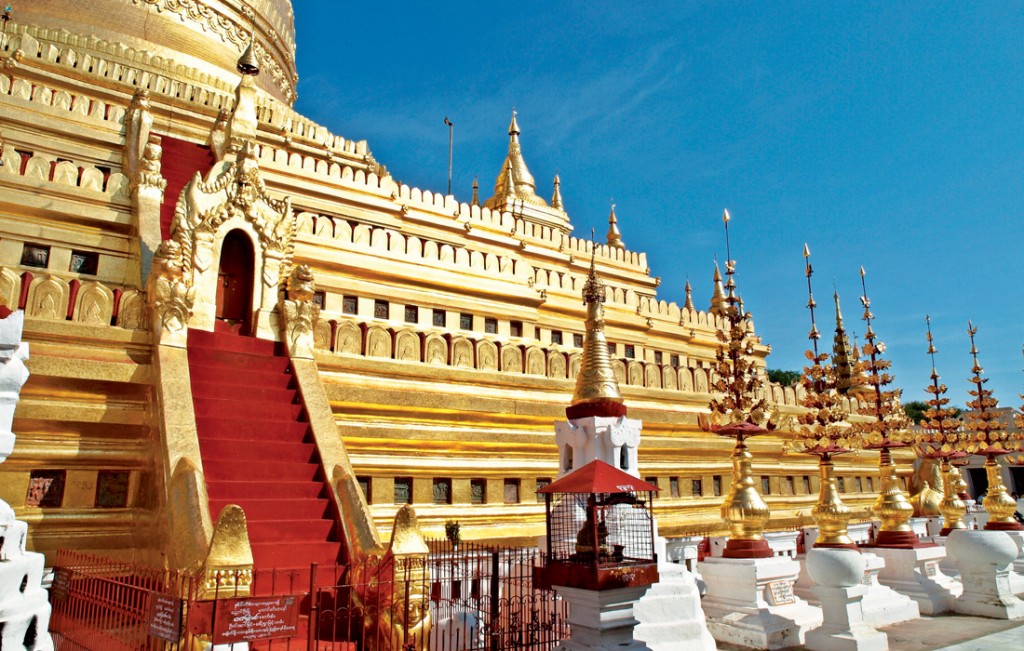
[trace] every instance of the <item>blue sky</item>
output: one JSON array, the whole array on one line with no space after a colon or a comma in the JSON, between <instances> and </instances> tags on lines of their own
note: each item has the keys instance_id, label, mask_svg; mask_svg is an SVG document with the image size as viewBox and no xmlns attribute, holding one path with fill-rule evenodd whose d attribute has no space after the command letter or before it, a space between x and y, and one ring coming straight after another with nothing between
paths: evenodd
<instances>
[{"instance_id":1,"label":"blue sky","mask_svg":"<svg viewBox=\"0 0 1024 651\"><path fill-rule=\"evenodd\" d=\"M1024 2L790 2L427 2L353 3L330 0L295 0L300 81L296 109L348 138L368 140L375 157L405 184L442 191L447 187L447 115L455 124L454 195L468 201L474 175L479 176L482 198L489 196L507 148L510 109L518 109L524 155L543 196L550 197L552 176L559 171L565 204L578 235L605 231L612 196L627 247L647 253L653 274L663 278L659 297L682 302L685 279L690 277L698 307L710 300L714 256L726 258L720 213L727 207L739 288L763 338L774 347L768 366L799 369L809 324L801 247L810 244L822 330L830 333L832 282L839 289L849 330L861 333L858 266L865 266L875 322L906 400L922 399L929 372L923 317L930 313L938 350L937 366L956 404L965 402L970 365L967 320L973 319L989 384L1003 405L1019 407L1024 381L1024 283L1022 219L1024 181Z\"/></svg>"}]
</instances>

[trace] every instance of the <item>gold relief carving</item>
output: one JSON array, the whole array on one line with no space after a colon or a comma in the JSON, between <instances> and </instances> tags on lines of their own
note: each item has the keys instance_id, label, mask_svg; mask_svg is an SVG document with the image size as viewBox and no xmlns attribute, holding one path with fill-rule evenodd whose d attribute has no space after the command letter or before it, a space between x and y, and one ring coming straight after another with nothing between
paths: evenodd
<instances>
[{"instance_id":1,"label":"gold relief carving","mask_svg":"<svg viewBox=\"0 0 1024 651\"><path fill-rule=\"evenodd\" d=\"M228 140L228 128L231 112L226 109L219 110L218 116L211 131L208 142L216 160L222 160L227 150Z\"/></svg>"},{"instance_id":2,"label":"gold relief carving","mask_svg":"<svg viewBox=\"0 0 1024 651\"><path fill-rule=\"evenodd\" d=\"M510 373L523 373L523 350L518 346L508 345L502 347L501 354L501 370Z\"/></svg>"},{"instance_id":3,"label":"gold relief carving","mask_svg":"<svg viewBox=\"0 0 1024 651\"><path fill-rule=\"evenodd\" d=\"M432 334L427 336L425 348L425 360L427 364L444 365L448 365L448 344L440 335Z\"/></svg>"},{"instance_id":4,"label":"gold relief carving","mask_svg":"<svg viewBox=\"0 0 1024 651\"><path fill-rule=\"evenodd\" d=\"M643 369L639 362L634 361L629 363L627 368L628 372L628 384L635 386L643 386Z\"/></svg>"},{"instance_id":5,"label":"gold relief carving","mask_svg":"<svg viewBox=\"0 0 1024 651\"><path fill-rule=\"evenodd\" d=\"M69 295L69 287L67 283L58 278L49 275L33 279L29 289L26 307L26 316L51 320L66 320Z\"/></svg>"},{"instance_id":6,"label":"gold relief carving","mask_svg":"<svg viewBox=\"0 0 1024 651\"><path fill-rule=\"evenodd\" d=\"M356 324L349 321L345 321L338 324L335 337L335 352L356 355L362 355L362 329Z\"/></svg>"},{"instance_id":7,"label":"gold relief carving","mask_svg":"<svg viewBox=\"0 0 1024 651\"><path fill-rule=\"evenodd\" d=\"M693 369L695 389L696 393L708 393L708 379L706 371L702 369Z\"/></svg>"},{"instance_id":8,"label":"gold relief carving","mask_svg":"<svg viewBox=\"0 0 1024 651\"><path fill-rule=\"evenodd\" d=\"M137 290L130 290L123 293L120 300L117 321L119 327L131 330L145 329L145 299L143 294Z\"/></svg>"},{"instance_id":9,"label":"gold relief carving","mask_svg":"<svg viewBox=\"0 0 1024 651\"><path fill-rule=\"evenodd\" d=\"M582 363L582 355L578 354L574 354L570 356L569 365L569 377L572 378L578 377L579 373Z\"/></svg>"},{"instance_id":10,"label":"gold relief carving","mask_svg":"<svg viewBox=\"0 0 1024 651\"><path fill-rule=\"evenodd\" d=\"M166 188L167 182L162 176L161 169L162 147L158 136L151 136L144 149L137 171L131 175L133 188L146 187L156 188L162 193Z\"/></svg>"},{"instance_id":11,"label":"gold relief carving","mask_svg":"<svg viewBox=\"0 0 1024 651\"><path fill-rule=\"evenodd\" d=\"M153 117L151 113L150 94L146 88L139 88L135 92L127 110L125 117L126 136L122 161L124 173L130 178L134 179L139 170L145 147L150 140L150 134L153 122Z\"/></svg>"},{"instance_id":12,"label":"gold relief carving","mask_svg":"<svg viewBox=\"0 0 1024 651\"><path fill-rule=\"evenodd\" d=\"M212 329L213 313L212 295L216 282L216 244L231 230L240 229L253 239L258 267L257 277L262 279L253 290L255 308L270 311L277 305L280 286L284 285L290 273L295 227L295 221L288 198L280 202L270 197L260 175L254 142L245 142L235 162L221 165L220 174L211 182L204 182L198 173L182 192L177 203L171 228L171 238L161 243L154 257L154 266L150 275L148 298L152 303L157 331L174 339L174 345L184 345L184 331L189 325ZM198 323L191 324L194 310Z\"/></svg>"},{"instance_id":13,"label":"gold relief carving","mask_svg":"<svg viewBox=\"0 0 1024 651\"><path fill-rule=\"evenodd\" d=\"M132 0L133 4L142 4L154 6L158 11L165 11L179 15L182 19L196 24L205 32L216 34L226 41L238 47L239 54L248 44L251 38L248 26L237 23L200 0ZM254 52L261 66L261 72L268 74L278 87L288 103L293 103L296 98L295 85L299 79L296 73L282 69L280 63L256 40ZM286 60L289 65L294 65L291 52L294 48L294 43L289 40L286 49Z\"/></svg>"},{"instance_id":14,"label":"gold relief carving","mask_svg":"<svg viewBox=\"0 0 1024 651\"><path fill-rule=\"evenodd\" d=\"M657 366L653 365L647 365L645 369L645 386L653 388L661 388L661 375Z\"/></svg>"},{"instance_id":15,"label":"gold relief carving","mask_svg":"<svg viewBox=\"0 0 1024 651\"><path fill-rule=\"evenodd\" d=\"M477 368L483 370L498 371L498 347L492 342L486 340L478 342L476 350L477 356Z\"/></svg>"},{"instance_id":16,"label":"gold relief carving","mask_svg":"<svg viewBox=\"0 0 1024 651\"><path fill-rule=\"evenodd\" d=\"M421 358L420 351L421 345L420 336L416 332L408 330L403 330L398 333L396 337L396 350L395 359L404 361L419 362Z\"/></svg>"},{"instance_id":17,"label":"gold relief carving","mask_svg":"<svg viewBox=\"0 0 1024 651\"><path fill-rule=\"evenodd\" d=\"M149 280L148 294L152 306L154 322L154 330L164 336L175 337L175 342L184 345L185 331L192 312L196 291L185 280L184 265L181 247L176 240L163 240L154 255L153 268Z\"/></svg>"},{"instance_id":18,"label":"gold relief carving","mask_svg":"<svg viewBox=\"0 0 1024 651\"><path fill-rule=\"evenodd\" d=\"M329 322L323 319L316 320L313 336L314 338L314 348L320 350L330 350L331 338L331 327Z\"/></svg>"},{"instance_id":19,"label":"gold relief carving","mask_svg":"<svg viewBox=\"0 0 1024 651\"><path fill-rule=\"evenodd\" d=\"M532 347L526 350L526 373L530 375L545 375L546 362L544 352L541 348Z\"/></svg>"},{"instance_id":20,"label":"gold relief carving","mask_svg":"<svg viewBox=\"0 0 1024 651\"><path fill-rule=\"evenodd\" d=\"M674 390L678 387L676 373L675 369L667 366L663 369L662 376L662 382L663 388L670 390Z\"/></svg>"},{"instance_id":21,"label":"gold relief carving","mask_svg":"<svg viewBox=\"0 0 1024 651\"><path fill-rule=\"evenodd\" d=\"M288 279L287 286L287 299L281 301L280 308L284 337L290 357L299 357L312 358L314 346L314 329L319 320L320 308L314 303L315 285L311 269L306 265L300 265L294 268Z\"/></svg>"},{"instance_id":22,"label":"gold relief carving","mask_svg":"<svg viewBox=\"0 0 1024 651\"><path fill-rule=\"evenodd\" d=\"M19 303L22 280L21 277L8 267L0 266L0 304L5 306L12 310L16 310Z\"/></svg>"},{"instance_id":23,"label":"gold relief carving","mask_svg":"<svg viewBox=\"0 0 1024 651\"><path fill-rule=\"evenodd\" d=\"M679 380L679 389L682 391L692 392L693 390L692 371L687 368L680 368L678 372Z\"/></svg>"},{"instance_id":24,"label":"gold relief carving","mask_svg":"<svg viewBox=\"0 0 1024 651\"><path fill-rule=\"evenodd\" d=\"M548 377L560 379L566 379L566 366L564 354L553 351L548 354Z\"/></svg>"},{"instance_id":25,"label":"gold relief carving","mask_svg":"<svg viewBox=\"0 0 1024 651\"><path fill-rule=\"evenodd\" d=\"M367 357L392 358L392 340L390 332L379 326L372 326L367 329L366 336L366 350L365 354Z\"/></svg>"},{"instance_id":26,"label":"gold relief carving","mask_svg":"<svg viewBox=\"0 0 1024 651\"><path fill-rule=\"evenodd\" d=\"M614 379L617 384L626 384L626 366L621 360L613 360L611 363Z\"/></svg>"},{"instance_id":27,"label":"gold relief carving","mask_svg":"<svg viewBox=\"0 0 1024 651\"><path fill-rule=\"evenodd\" d=\"M452 367L470 368L474 368L474 362L473 345L467 338L459 337L452 341Z\"/></svg>"},{"instance_id":28,"label":"gold relief carving","mask_svg":"<svg viewBox=\"0 0 1024 651\"><path fill-rule=\"evenodd\" d=\"M79 289L73 314L73 321L94 325L111 325L113 310L113 292L105 286L96 282L88 282L81 285Z\"/></svg>"}]
</instances>

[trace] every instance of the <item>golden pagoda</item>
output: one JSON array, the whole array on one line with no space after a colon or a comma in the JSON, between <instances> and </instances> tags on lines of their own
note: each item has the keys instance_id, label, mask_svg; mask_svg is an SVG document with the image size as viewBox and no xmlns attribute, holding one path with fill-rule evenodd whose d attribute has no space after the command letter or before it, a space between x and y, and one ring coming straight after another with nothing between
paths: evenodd
<instances>
[{"instance_id":1,"label":"golden pagoda","mask_svg":"<svg viewBox=\"0 0 1024 651\"><path fill-rule=\"evenodd\" d=\"M482 203L400 183L375 159L366 141L332 132L293 110L296 80L293 10L290 0L208 0L195 12L191 3L34 0L17 6L0 39L0 205L0 305L24 311L31 373L15 415L16 449L0 470L0 494L29 525L28 548L49 555L61 546L190 568L211 560L211 539L244 533L227 504L242 506L254 563L289 558L288 549L327 561L353 549L379 549L401 507L411 503L426 534L440 536L446 520L458 519L465 538L532 544L543 529L543 510L534 493L558 472L552 429L586 364L583 324L594 304L580 306L579 294L595 268L604 284L601 309L608 367L633 413L645 423L641 465L646 479L662 488L657 515L663 536L721 533L719 505L730 489L731 466L723 443L696 425L714 391L724 291L717 270L715 309L704 311L662 300L644 252L574 236L556 176L551 205L539 196L523 154L519 121L513 113L507 158L498 162L494 195ZM815 503L819 485L814 463L786 457L768 434L756 441L760 492L772 510L771 527L794 527ZM861 459L837 465L851 509L869 504L871 468ZM765 399L782 412L800 409L792 387L765 386ZM762 371L769 348L751 335L750 363Z\"/></svg>"}]
</instances>

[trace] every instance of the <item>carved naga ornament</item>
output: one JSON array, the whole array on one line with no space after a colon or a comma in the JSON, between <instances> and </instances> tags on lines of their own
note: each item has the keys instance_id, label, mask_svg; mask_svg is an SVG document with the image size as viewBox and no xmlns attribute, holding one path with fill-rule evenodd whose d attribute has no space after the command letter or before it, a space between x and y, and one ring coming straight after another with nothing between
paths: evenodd
<instances>
[{"instance_id":1,"label":"carved naga ornament","mask_svg":"<svg viewBox=\"0 0 1024 651\"><path fill-rule=\"evenodd\" d=\"M289 199L277 200L270 197L259 173L255 144L250 141L244 144L235 161L222 163L214 167L206 181L197 173L182 192L176 206L169 239L163 241L156 252L149 284L154 327L162 344L184 347L188 327L209 330L214 329L218 277L222 244L229 233L238 230L245 234L253 246L254 260L250 331L263 338L278 339L277 307L291 270L296 226Z\"/></svg>"}]
</instances>

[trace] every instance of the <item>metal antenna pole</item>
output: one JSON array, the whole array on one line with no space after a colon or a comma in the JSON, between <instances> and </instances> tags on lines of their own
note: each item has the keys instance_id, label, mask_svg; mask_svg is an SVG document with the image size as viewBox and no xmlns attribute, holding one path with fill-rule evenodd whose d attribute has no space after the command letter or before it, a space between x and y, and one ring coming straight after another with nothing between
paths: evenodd
<instances>
[{"instance_id":1,"label":"metal antenna pole","mask_svg":"<svg viewBox=\"0 0 1024 651\"><path fill-rule=\"evenodd\" d=\"M448 126L449 130L448 181L448 187L447 194L451 196L452 190L452 168L453 146L453 123L446 115L444 119L444 124Z\"/></svg>"}]
</instances>

